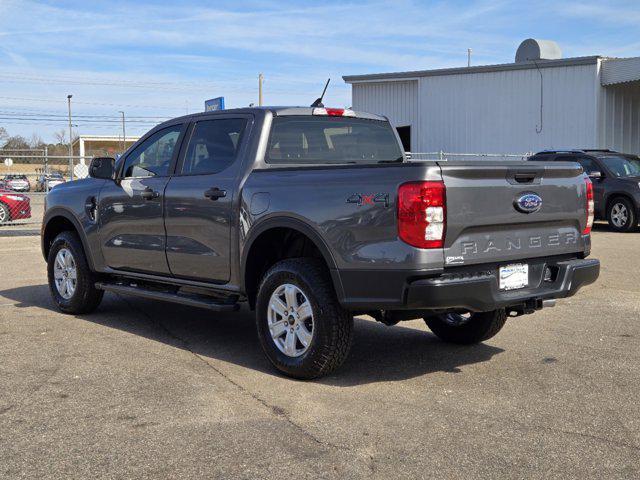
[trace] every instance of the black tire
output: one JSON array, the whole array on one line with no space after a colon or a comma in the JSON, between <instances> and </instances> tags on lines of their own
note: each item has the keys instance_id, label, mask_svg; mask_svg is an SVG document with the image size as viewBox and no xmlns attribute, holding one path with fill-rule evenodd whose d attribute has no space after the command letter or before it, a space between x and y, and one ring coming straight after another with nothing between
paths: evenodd
<instances>
[{"instance_id":1,"label":"black tire","mask_svg":"<svg viewBox=\"0 0 640 480\"><path fill-rule=\"evenodd\" d=\"M48 279L49 287L53 301L62 312L70 314L81 314L93 312L99 305L103 297L104 292L95 288L95 275L90 271L81 241L74 232L66 231L59 234L53 242L48 255ZM70 298L64 298L55 283L54 267L58 253L63 249L67 249L71 254L75 263L76 275L76 287Z\"/></svg>"},{"instance_id":2,"label":"black tire","mask_svg":"<svg viewBox=\"0 0 640 480\"><path fill-rule=\"evenodd\" d=\"M473 313L467 318L455 313L445 314L428 317L424 319L428 327L437 337L446 342L460 344L473 344L482 342L491 338L497 334L505 324L507 317L506 313L504 309L487 312Z\"/></svg>"},{"instance_id":3,"label":"black tire","mask_svg":"<svg viewBox=\"0 0 640 480\"><path fill-rule=\"evenodd\" d=\"M348 355L352 341L353 323L353 316L339 304L328 272L320 261L310 258L296 258L283 260L274 265L264 276L259 287L256 305L256 320L259 339L266 356L277 369L288 376L300 379L309 379L325 376L340 366ZM279 349L271 335L268 318L271 295L285 284L293 285L299 289L311 305L313 317L312 337L305 352L297 357L287 355Z\"/></svg>"},{"instance_id":4,"label":"black tire","mask_svg":"<svg viewBox=\"0 0 640 480\"><path fill-rule=\"evenodd\" d=\"M4 204L5 203L0 202L0 225L7 223L11 221L11 216L9 208Z\"/></svg>"},{"instance_id":5,"label":"black tire","mask_svg":"<svg viewBox=\"0 0 640 480\"><path fill-rule=\"evenodd\" d=\"M617 232L628 232L636 227L638 221L635 207L631 201L623 197L618 197L611 200L608 205L607 212L607 219L610 227ZM622 210L626 213L626 220L621 219L619 216Z\"/></svg>"}]
</instances>

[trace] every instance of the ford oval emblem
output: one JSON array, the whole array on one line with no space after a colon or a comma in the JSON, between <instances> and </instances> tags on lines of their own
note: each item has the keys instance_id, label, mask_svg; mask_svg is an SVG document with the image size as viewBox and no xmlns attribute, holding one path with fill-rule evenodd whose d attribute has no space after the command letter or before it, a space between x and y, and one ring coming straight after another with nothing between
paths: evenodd
<instances>
[{"instance_id":1,"label":"ford oval emblem","mask_svg":"<svg viewBox=\"0 0 640 480\"><path fill-rule=\"evenodd\" d=\"M532 213L536 212L540 210L542 206L542 198L535 193L531 192L527 192L522 194L515 200L514 205L517 210L523 213Z\"/></svg>"}]
</instances>

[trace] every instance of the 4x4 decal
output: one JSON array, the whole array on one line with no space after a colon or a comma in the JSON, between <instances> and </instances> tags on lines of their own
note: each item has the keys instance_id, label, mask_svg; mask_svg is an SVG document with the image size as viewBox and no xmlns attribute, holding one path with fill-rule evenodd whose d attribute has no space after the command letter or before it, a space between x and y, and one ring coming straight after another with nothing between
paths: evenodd
<instances>
[{"instance_id":1,"label":"4x4 decal","mask_svg":"<svg viewBox=\"0 0 640 480\"><path fill-rule=\"evenodd\" d=\"M347 198L346 202L355 204L359 206L369 205L373 205L376 203L383 203L385 207L389 207L389 193L366 194L354 193Z\"/></svg>"}]
</instances>

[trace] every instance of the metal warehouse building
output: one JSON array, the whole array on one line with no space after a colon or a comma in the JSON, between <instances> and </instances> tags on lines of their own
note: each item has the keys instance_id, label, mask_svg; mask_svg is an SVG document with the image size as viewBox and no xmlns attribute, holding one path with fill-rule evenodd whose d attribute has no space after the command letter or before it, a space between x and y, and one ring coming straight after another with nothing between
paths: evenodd
<instances>
[{"instance_id":1,"label":"metal warehouse building","mask_svg":"<svg viewBox=\"0 0 640 480\"><path fill-rule=\"evenodd\" d=\"M519 46L514 63L483 66L348 76L342 78L352 86L352 105L355 110L374 112L387 116L399 131L406 149L415 152L496 153L522 153L554 148L609 148L630 153L640 154L640 58L613 58L598 56L562 58L556 42L528 39Z\"/></svg>"}]
</instances>

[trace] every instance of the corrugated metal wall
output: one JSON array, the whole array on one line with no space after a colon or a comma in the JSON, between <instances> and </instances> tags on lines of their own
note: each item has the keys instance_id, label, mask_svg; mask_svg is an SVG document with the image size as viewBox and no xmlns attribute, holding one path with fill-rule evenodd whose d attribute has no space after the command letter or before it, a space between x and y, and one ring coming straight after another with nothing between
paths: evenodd
<instances>
[{"instance_id":1,"label":"corrugated metal wall","mask_svg":"<svg viewBox=\"0 0 640 480\"><path fill-rule=\"evenodd\" d=\"M598 146L597 125L597 91L599 87L595 64L541 69L544 81L542 130L538 133L535 128L540 129L540 75L537 69L514 70L478 73L421 77L416 81L395 81L353 84L353 109L378 113L388 116L396 126L412 124L412 152L440 151L466 153L521 153L549 148L582 148Z\"/></svg>"},{"instance_id":2,"label":"corrugated metal wall","mask_svg":"<svg viewBox=\"0 0 640 480\"><path fill-rule=\"evenodd\" d=\"M422 127L418 148L424 151L442 151L468 153L521 153L549 148L592 147L596 145L596 81L595 66L586 65L541 69L543 77L543 103L542 126L540 119L540 75L537 69L503 71L460 75L424 77L420 79L420 123Z\"/></svg>"},{"instance_id":3,"label":"corrugated metal wall","mask_svg":"<svg viewBox=\"0 0 640 480\"><path fill-rule=\"evenodd\" d=\"M368 83L354 84L352 90L352 104L354 110L386 115L394 126L411 126L411 149L415 150L417 146L416 135L419 129L418 100L418 80L413 81L396 81L380 83Z\"/></svg>"},{"instance_id":4,"label":"corrugated metal wall","mask_svg":"<svg viewBox=\"0 0 640 480\"><path fill-rule=\"evenodd\" d=\"M640 154L640 82L611 85L602 88L600 111L600 147L616 150L627 153Z\"/></svg>"}]
</instances>

